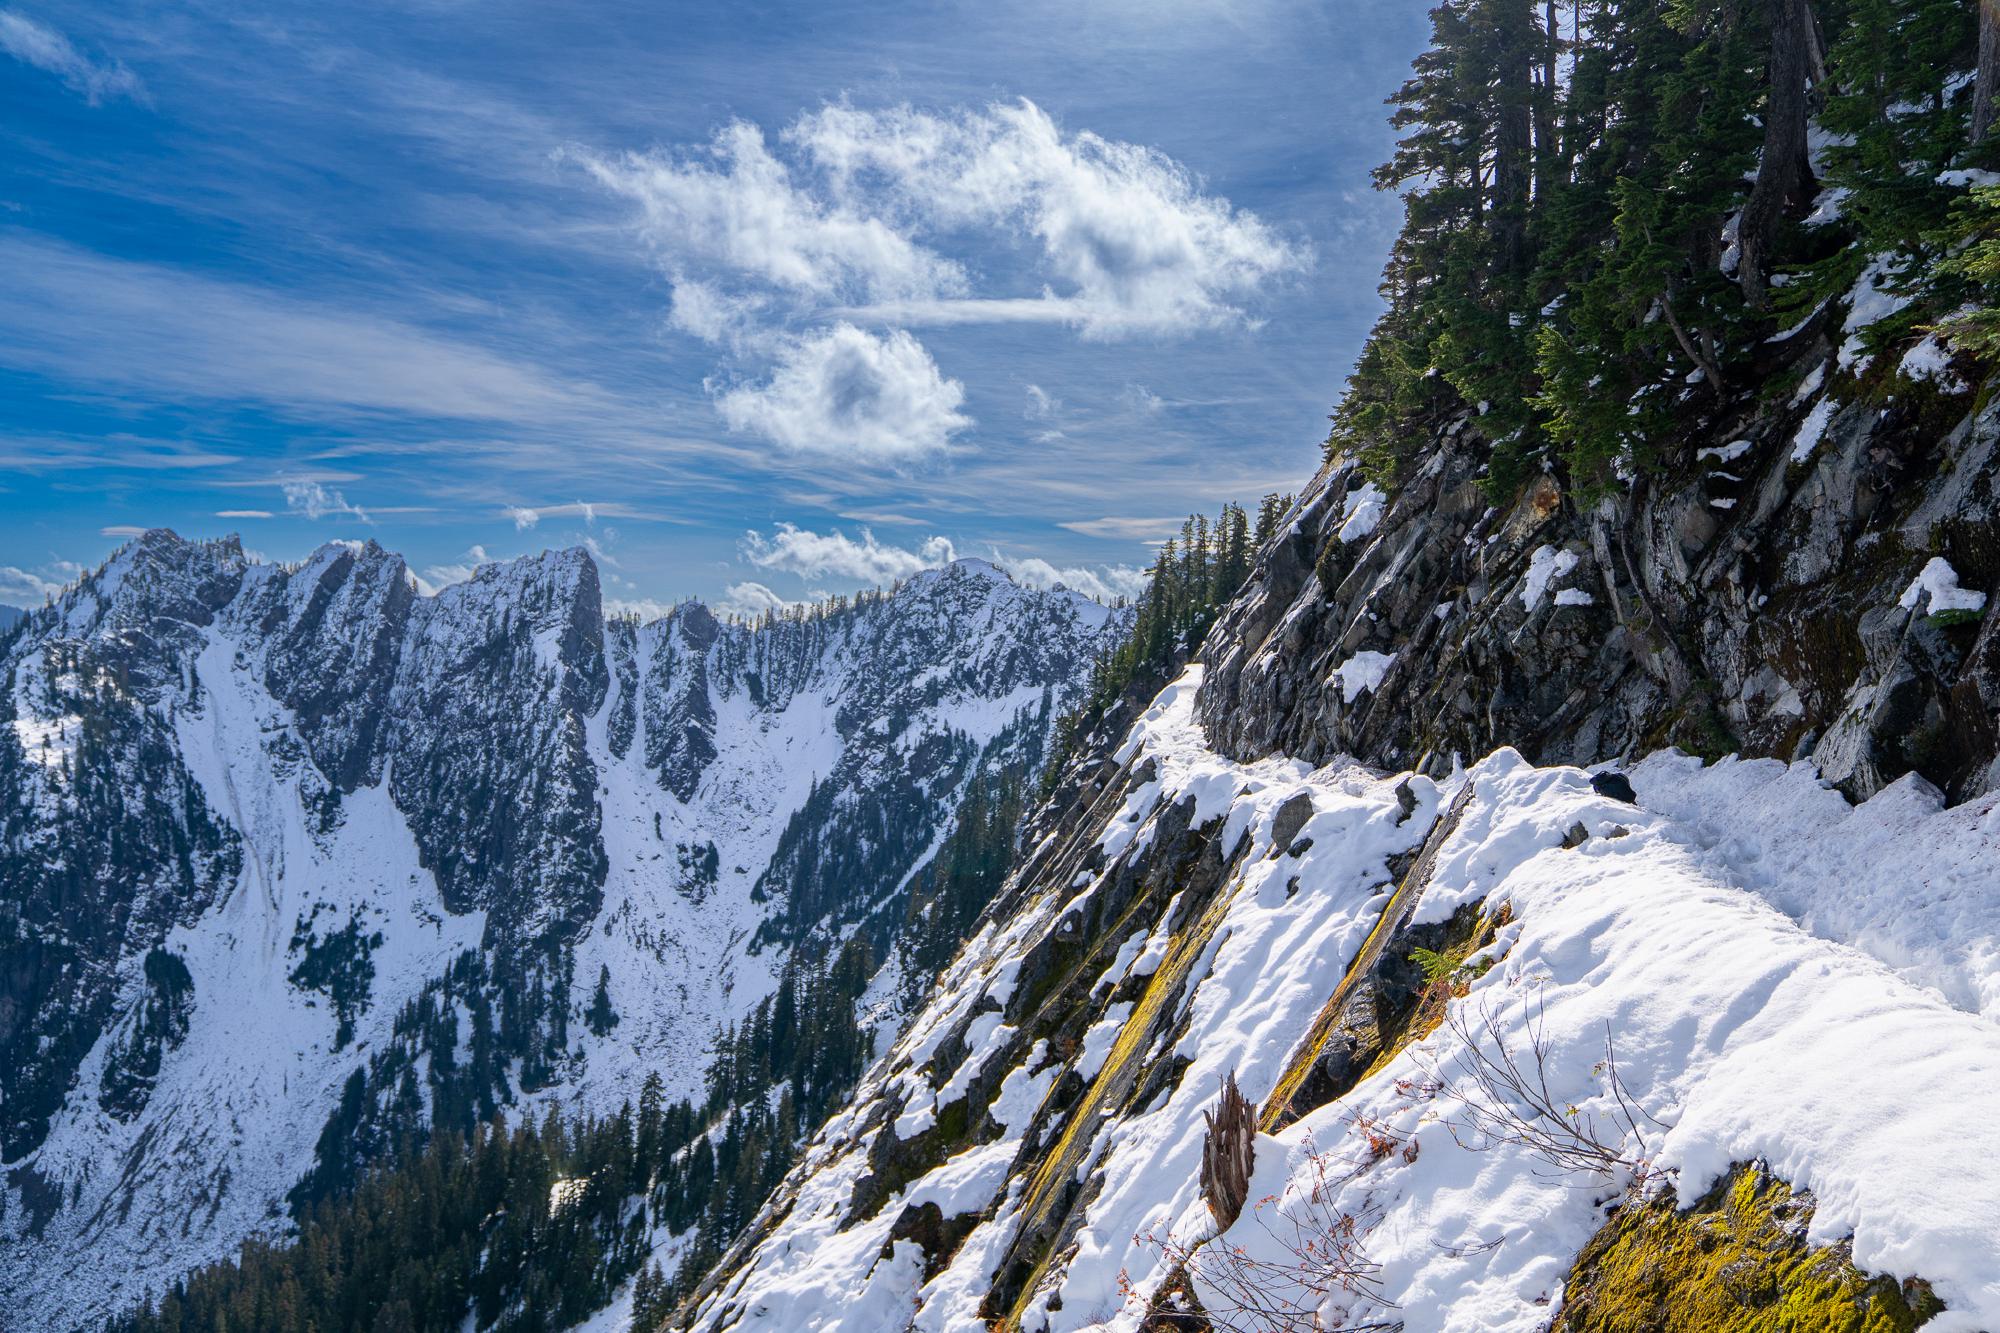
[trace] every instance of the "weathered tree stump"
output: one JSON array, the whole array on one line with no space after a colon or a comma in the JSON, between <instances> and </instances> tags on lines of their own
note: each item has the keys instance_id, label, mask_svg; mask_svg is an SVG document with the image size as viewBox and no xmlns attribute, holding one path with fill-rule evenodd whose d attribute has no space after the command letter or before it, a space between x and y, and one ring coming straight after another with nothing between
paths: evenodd
<instances>
[{"instance_id":1,"label":"weathered tree stump","mask_svg":"<svg viewBox=\"0 0 2000 1333\"><path fill-rule=\"evenodd\" d=\"M1226 1230L1239 1216L1245 1204L1254 1160L1254 1139L1256 1131L1256 1107L1242 1096L1232 1072L1224 1079L1217 1110L1203 1112L1207 1127L1201 1169L1201 1193L1220 1230Z\"/></svg>"}]
</instances>

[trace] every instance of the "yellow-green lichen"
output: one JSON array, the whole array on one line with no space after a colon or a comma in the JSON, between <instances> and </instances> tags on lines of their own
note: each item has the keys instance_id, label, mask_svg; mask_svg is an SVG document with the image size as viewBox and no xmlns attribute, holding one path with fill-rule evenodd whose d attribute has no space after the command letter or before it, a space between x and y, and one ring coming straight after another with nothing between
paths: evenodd
<instances>
[{"instance_id":1,"label":"yellow-green lichen","mask_svg":"<svg viewBox=\"0 0 2000 1333\"><path fill-rule=\"evenodd\" d=\"M1311 1107L1294 1105L1337 1031L1355 990L1365 984L1429 881L1439 849L1460 820L1470 800L1472 788L1468 782L1432 830L1420 852L1361 945L1336 988L1315 1017L1302 1040L1291 1053L1260 1113L1259 1129L1274 1134Z\"/></svg>"},{"instance_id":2,"label":"yellow-green lichen","mask_svg":"<svg viewBox=\"0 0 2000 1333\"><path fill-rule=\"evenodd\" d=\"M1025 1190L1018 1235L1031 1237L1045 1227L1059 1203L1065 1182L1074 1182L1078 1163L1117 1096L1131 1086L1130 1072L1160 1027L1169 999L1178 994L1195 962L1224 919L1240 880L1233 876L1210 900L1198 920L1170 935L1167 952L1114 1040L1111 1051ZM1050 1255L1044 1250L1025 1275L999 1326L1017 1329L1047 1267Z\"/></svg>"},{"instance_id":3,"label":"yellow-green lichen","mask_svg":"<svg viewBox=\"0 0 2000 1333\"><path fill-rule=\"evenodd\" d=\"M1811 1246L1804 1240L1812 1203L1754 1166L1740 1164L1691 1208L1680 1211L1672 1194L1623 1207L1584 1248L1572 1270L1552 1333L1910 1333L1943 1308L1922 1282L1899 1285L1890 1277L1865 1275L1853 1265L1846 1245Z\"/></svg>"}]
</instances>

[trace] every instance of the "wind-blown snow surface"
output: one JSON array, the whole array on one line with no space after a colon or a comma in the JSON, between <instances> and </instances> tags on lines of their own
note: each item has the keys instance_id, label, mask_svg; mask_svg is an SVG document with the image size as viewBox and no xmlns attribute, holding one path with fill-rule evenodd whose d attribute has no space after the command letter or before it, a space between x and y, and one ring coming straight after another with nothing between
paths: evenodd
<instances>
[{"instance_id":1,"label":"wind-blown snow surface","mask_svg":"<svg viewBox=\"0 0 2000 1333\"><path fill-rule=\"evenodd\" d=\"M588 556L569 551L482 570L474 581L419 599L397 557L330 546L294 569L248 563L231 543L198 546L155 532L32 622L0 659L11 678L0 735L31 806L21 854L57 858L83 816L67 757L78 723L49 699L139 716L185 769L213 817L240 839L240 867L208 902L196 893L165 904L158 935L99 940L109 1009L42 1141L6 1165L0 1208L0 1327L62 1329L101 1317L257 1233L283 1232L283 1194L306 1170L345 1080L388 1042L397 1011L464 951L552 930L574 941L571 1040L553 1087L519 1097L608 1113L657 1071L673 1097L699 1093L712 1035L769 993L791 935L748 946L792 904L786 836L860 842L846 824L891 801L905 825L872 862L880 882L821 886L836 931L887 907L947 831L964 782L979 763L1018 758L1080 686L1114 614L1080 596L1023 589L980 561L919 575L892 594L821 621L724 625L694 603L651 625L603 620ZM167 1051L138 1111L113 1114L100 1094L113 1051L129 1039L147 983L141 961L155 943L183 959L194 982L187 1034ZM328 995L292 983L301 922L324 934L351 922L378 939L365 1001L344 1044ZM48 682L52 663L111 660L120 652L143 666L128 689ZM619 1023L600 1037L580 1020L602 966ZM502 792L497 832L470 803L482 786ZM307 630L323 624L331 650L318 656ZM298 677L295 708L272 693ZM557 802L540 822L533 800Z\"/></svg>"},{"instance_id":2,"label":"wind-blown snow surface","mask_svg":"<svg viewBox=\"0 0 2000 1333\"><path fill-rule=\"evenodd\" d=\"M1384 907L1388 855L1416 847L1449 797L1470 783L1464 815L1441 845L1417 918L1440 921L1468 902L1513 911L1451 1021L1335 1101L1257 1143L1251 1203L1223 1242L1283 1263L1284 1214L1305 1215L1314 1186L1333 1181L1323 1205L1364 1219L1359 1244L1379 1270L1374 1298L1324 1312L1399 1320L1406 1333L1543 1329L1575 1255L1642 1160L1693 1199L1733 1163L1757 1159L1816 1200L1812 1240L1850 1239L1861 1268L1930 1280L1949 1308L1930 1328L2000 1328L2000 978L2000 800L1989 796L1950 810L1912 778L1853 808L1803 766L1654 755L1631 771L1638 807L1597 795L1583 770L1535 767L1504 749L1444 785L1407 777L1417 809L1401 824L1395 779L1339 763L1316 771L1277 758L1242 767L1209 752L1192 714L1196 667L1146 713L1121 759L1157 766L1102 828L1107 857L1148 838L1166 808L1192 797L1198 821L1221 819L1224 854L1245 838L1217 943L1194 970L1178 1083L1135 1115L1103 1124L1084 1163L1100 1179L1072 1256L1057 1264L1023 1321L1030 1329L1133 1329L1169 1264L1157 1237L1197 1244L1214 1230L1197 1190L1202 1117L1226 1071L1260 1101ZM944 1034L989 995L1004 1000L1025 947L1061 922L1070 899L1058 893L975 938L854 1101L815 1141L787 1213L698 1311L695 1327L808 1331L970 1328L1017 1220L1026 1179L1048 1144L1021 1142L1034 1103L1059 1081L1062 1063L1039 1046L1004 1077L1005 1135L949 1160L863 1221L843 1225L875 1133L859 1133L872 1100L929 1111L960 1071L923 1069ZM1470 1108L1489 1104L1469 1071L1467 1039L1527 1051L1540 1033L1552 1091L1590 1119L1631 1164L1602 1174L1558 1170L1523 1147L1482 1138ZM947 1267L926 1282L916 1242L888 1239L901 1204L927 1197L981 1218ZM1607 1031L1644 1135L1621 1137L1604 1073ZM1288 857L1272 846L1276 811L1303 792L1313 809ZM1142 939L1118 951L1112 973L1158 956ZM1094 1027L1073 1058L1095 1070L1106 1044Z\"/></svg>"}]
</instances>

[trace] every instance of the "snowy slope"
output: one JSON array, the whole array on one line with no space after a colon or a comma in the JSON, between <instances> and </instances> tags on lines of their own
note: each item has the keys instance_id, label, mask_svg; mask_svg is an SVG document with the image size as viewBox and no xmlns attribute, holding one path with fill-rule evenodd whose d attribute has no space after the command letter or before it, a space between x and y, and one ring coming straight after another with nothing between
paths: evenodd
<instances>
[{"instance_id":1,"label":"snowy slope","mask_svg":"<svg viewBox=\"0 0 2000 1333\"><path fill-rule=\"evenodd\" d=\"M2000 1029L1994 1022L2000 802L1989 796L1952 808L1913 777L1852 808L1806 766L1654 755L1630 771L1638 806L1598 794L1582 769L1534 766L1505 749L1442 782L1271 758L1244 766L1213 753L1196 718L1197 666L1142 718L1085 818L1050 835L1007 912L975 939L690 1314L696 1329L961 1329L993 1317L1051 1330L1133 1329L1181 1260L1210 1310L1253 1327L1284 1326L1232 1303L1232 1275L1254 1268L1263 1297L1331 1327L1393 1324L1407 1331L1545 1329L1577 1253L1635 1183L1696 1199L1734 1163L1756 1160L1815 1200L1810 1242L1848 1241L1861 1270L1929 1280L1947 1308L1927 1329L2000 1328L2000 1155L1986 1108L2000 1103ZM1387 906L1393 875L1426 842L1429 873L1394 912L1422 931L1472 904L1503 924L1473 963L1443 1025L1381 1063L1343 1095L1256 1139L1248 1206L1222 1239L1198 1191L1204 1119L1225 1073L1262 1104ZM1505 1132L1478 1056L1535 1050L1561 1113L1606 1150L1598 1166L1562 1164ZM1349 1282L1305 1281L1298 1238L1339 1234L1352 1218ZM955 1099L971 1098L964 1135L944 1142L932 1127Z\"/></svg>"},{"instance_id":2,"label":"snowy slope","mask_svg":"<svg viewBox=\"0 0 2000 1333\"><path fill-rule=\"evenodd\" d=\"M612 1110L657 1070L674 1096L698 1092L711 1036L767 994L792 940L796 876L778 862L785 845L852 839L852 820L886 829L871 874L809 885L821 910L803 927L840 934L898 920L899 889L943 834L974 765L1032 757L1055 714L1080 686L1114 613L1072 594L1021 589L992 567L967 561L825 615L754 625L720 622L692 602L652 625L603 618L589 555L573 550L482 569L471 582L421 598L399 559L374 547L327 546L297 568L254 564L232 543L198 545L150 532L30 624L6 650L0 872L9 911L0 956L13 971L0 1016L0 1106L11 1129L0 1209L0 1324L25 1329L72 1327L284 1223L285 1194L306 1172L351 1079L370 1090L408 1061L429 1097L431 1050L396 1021L410 1003L443 995L466 1042L468 985L550 996L518 1044L551 1057L547 1069L502 1066L494 1101ZM602 967L619 1023L600 1037L578 1019ZM901 824L868 823L892 795ZM25 1094L49 1088L45 1122ZM102 913L76 900L93 883Z\"/></svg>"}]
</instances>

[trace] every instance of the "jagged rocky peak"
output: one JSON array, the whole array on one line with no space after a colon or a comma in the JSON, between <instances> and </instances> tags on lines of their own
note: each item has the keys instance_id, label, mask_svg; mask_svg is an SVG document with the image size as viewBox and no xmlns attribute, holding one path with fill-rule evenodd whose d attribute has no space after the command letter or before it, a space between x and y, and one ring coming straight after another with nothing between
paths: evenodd
<instances>
[{"instance_id":1,"label":"jagged rocky peak","mask_svg":"<svg viewBox=\"0 0 2000 1333\"><path fill-rule=\"evenodd\" d=\"M660 1072L674 1097L701 1098L713 1038L770 993L801 943L866 933L879 962L899 946L913 884L948 834L974 775L1030 771L1118 621L1069 594L1022 589L989 567L946 568L889 591L751 624L688 601L652 624L605 614L597 568L587 550L554 551L481 568L468 580L425 596L402 559L372 542L326 544L295 565L249 561L236 541L188 542L164 530L140 538L0 643L0 880L14 889L0 914L0 1189L0 1320L52 1327L94 1320L259 1235L282 1233L287 1202L335 1196L403 1141L548 1104L609 1116ZM879 1000L871 1023L902 1012Z\"/></svg>"},{"instance_id":2,"label":"jagged rocky peak","mask_svg":"<svg viewBox=\"0 0 2000 1333\"><path fill-rule=\"evenodd\" d=\"M382 752L378 739L387 714L387 697L417 592L402 557L385 552L372 539L362 544L331 543L318 549L296 570L261 566L262 579L247 587L241 614L245 630L263 643L263 679L272 696L290 708L313 760L338 793L380 781Z\"/></svg>"},{"instance_id":3,"label":"jagged rocky peak","mask_svg":"<svg viewBox=\"0 0 2000 1333\"><path fill-rule=\"evenodd\" d=\"M716 756L715 682L710 671L711 655L725 628L702 602L691 600L680 603L667 616L640 631L648 653L649 670L643 680L646 735L646 762L657 771L661 785L681 800L690 801L707 766ZM634 672L633 686L640 685L640 677ZM730 682L722 682L725 693Z\"/></svg>"},{"instance_id":4,"label":"jagged rocky peak","mask_svg":"<svg viewBox=\"0 0 2000 1333\"><path fill-rule=\"evenodd\" d=\"M415 661L407 675L419 676L455 670L492 670L503 666L559 689L562 706L590 714L601 703L608 682L603 654L604 624L600 583L596 564L586 549L576 547L479 567L468 581L446 587L424 602L416 617L410 652Z\"/></svg>"},{"instance_id":5,"label":"jagged rocky peak","mask_svg":"<svg viewBox=\"0 0 2000 1333\"><path fill-rule=\"evenodd\" d=\"M961 558L943 566L915 574L901 586L873 631L892 656L887 663L890 681L921 680L936 661L962 659L962 670L984 679L1044 679L1055 659L1073 650L1075 637L1099 634L1119 613L1064 587L1037 593L1022 587L1002 568L975 558ZM959 649L945 646L955 638L965 643ZM949 681L939 681L940 689L950 689Z\"/></svg>"},{"instance_id":6,"label":"jagged rocky peak","mask_svg":"<svg viewBox=\"0 0 2000 1333\"><path fill-rule=\"evenodd\" d=\"M77 582L58 599L40 636L87 642L95 662L124 673L136 691L150 700L179 675L178 664L192 651L203 630L238 591L248 564L239 540L232 536L210 541L186 541L169 529L156 527L131 540L96 571Z\"/></svg>"},{"instance_id":7,"label":"jagged rocky peak","mask_svg":"<svg viewBox=\"0 0 2000 1333\"><path fill-rule=\"evenodd\" d=\"M573 931L596 912L604 873L594 768L586 749L586 721L601 705L609 685L598 574L588 551L574 548L492 565L416 604L390 698L391 793L409 820L426 864L453 910L488 909L489 939L526 943Z\"/></svg>"}]
</instances>

